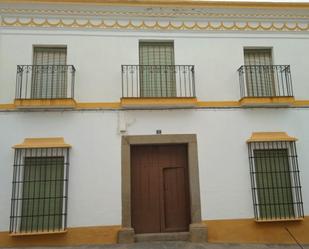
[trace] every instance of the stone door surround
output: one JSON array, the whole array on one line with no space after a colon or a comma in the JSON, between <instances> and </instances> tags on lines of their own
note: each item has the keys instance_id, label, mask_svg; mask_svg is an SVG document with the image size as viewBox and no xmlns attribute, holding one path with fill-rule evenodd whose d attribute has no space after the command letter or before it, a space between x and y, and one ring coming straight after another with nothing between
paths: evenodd
<instances>
[{"instance_id":1,"label":"stone door surround","mask_svg":"<svg viewBox=\"0 0 309 249\"><path fill-rule=\"evenodd\" d=\"M190 234L190 240L193 242L203 242L207 241L207 228L205 224L202 224L201 215L200 193L198 164L197 139L195 134L170 134L166 135L144 135L122 136L121 150L122 188L122 228L118 234L118 243L133 243L135 234L131 224L131 170L130 145L157 144L187 144L188 148L188 160L190 204L191 215Z\"/></svg>"}]
</instances>

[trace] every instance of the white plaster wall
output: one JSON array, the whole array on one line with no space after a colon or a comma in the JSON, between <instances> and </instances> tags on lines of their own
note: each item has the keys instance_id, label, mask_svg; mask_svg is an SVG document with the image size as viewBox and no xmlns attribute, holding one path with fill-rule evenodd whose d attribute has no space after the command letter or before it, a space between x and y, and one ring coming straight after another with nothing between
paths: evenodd
<instances>
[{"instance_id":1,"label":"white plaster wall","mask_svg":"<svg viewBox=\"0 0 309 249\"><path fill-rule=\"evenodd\" d=\"M178 33L156 32L140 32L130 31L126 32L98 31L46 31L38 29L32 30L2 29L0 33L0 103L9 103L13 101L15 93L16 75L16 65L25 64L32 64L32 45L68 45L68 64L73 64L76 68L76 77L75 98L82 102L100 102L119 101L121 94L121 64L138 64L138 41L142 39L159 40L173 40L175 45L175 64L193 64L196 68L196 91L198 99L206 101L239 100L239 83L237 70L243 63L243 47L273 47L274 64L286 64L291 65L294 94L297 99L309 99L309 35L289 33L278 34L254 33L230 33L226 32L214 33L198 33L186 32Z\"/></svg>"},{"instance_id":2,"label":"white plaster wall","mask_svg":"<svg viewBox=\"0 0 309 249\"><path fill-rule=\"evenodd\" d=\"M120 179L121 175L120 160L120 138L117 134L117 114L110 112L63 112L41 113L0 113L1 127L1 131L0 156L1 160L0 171L0 230L7 230L9 222L8 218L10 213L9 202L12 186L11 185L12 178L13 152L12 145L22 142L25 137L64 137L66 141L72 145L70 156L69 200L68 207L70 215L68 215L68 226L81 226L105 224L120 224L121 218L121 212Z\"/></svg>"},{"instance_id":3,"label":"white plaster wall","mask_svg":"<svg viewBox=\"0 0 309 249\"><path fill-rule=\"evenodd\" d=\"M155 134L156 129L161 129L163 134L197 133L201 195L202 219L225 219L253 217L252 201L246 141L253 131L286 131L289 135L298 137L297 148L303 195L305 214L309 216L309 168L309 135L308 128L309 114L308 109L209 109L187 110L122 111L122 118L128 122L127 135L148 134ZM87 226L121 224L121 137L118 131L118 125L119 111L65 111L63 112L0 112L0 160L0 231L8 230L9 225L13 154L12 146L23 141L24 137L46 137L63 136L68 144L72 144L70 166L69 193L68 226Z\"/></svg>"}]
</instances>

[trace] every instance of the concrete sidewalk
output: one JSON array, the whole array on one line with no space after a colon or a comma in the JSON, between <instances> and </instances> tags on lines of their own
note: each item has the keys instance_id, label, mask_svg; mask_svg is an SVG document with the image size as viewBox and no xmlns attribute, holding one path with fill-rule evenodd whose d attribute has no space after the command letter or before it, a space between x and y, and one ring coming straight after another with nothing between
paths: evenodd
<instances>
[{"instance_id":1,"label":"concrete sidewalk","mask_svg":"<svg viewBox=\"0 0 309 249\"><path fill-rule=\"evenodd\" d=\"M60 247L62 249L300 249L301 247L296 244L292 245L283 245L249 244L219 244L203 243L203 244L184 242L142 242L144 243L124 244L102 245L89 245L69 247ZM54 249L59 247L25 247L22 249ZM309 245L301 245L305 249L309 249Z\"/></svg>"}]
</instances>

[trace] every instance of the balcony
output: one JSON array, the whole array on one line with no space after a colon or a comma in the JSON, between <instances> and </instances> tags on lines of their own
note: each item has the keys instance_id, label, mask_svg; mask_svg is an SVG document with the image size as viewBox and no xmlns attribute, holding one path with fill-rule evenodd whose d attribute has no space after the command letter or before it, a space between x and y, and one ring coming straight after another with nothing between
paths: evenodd
<instances>
[{"instance_id":1,"label":"balcony","mask_svg":"<svg viewBox=\"0 0 309 249\"><path fill-rule=\"evenodd\" d=\"M243 65L238 69L240 86L240 93L241 97L240 102L241 106L247 107L262 106L288 106L292 105L294 101L291 76L290 69L290 65Z\"/></svg>"},{"instance_id":2,"label":"balcony","mask_svg":"<svg viewBox=\"0 0 309 249\"><path fill-rule=\"evenodd\" d=\"M195 92L195 84L194 65L121 65L122 73L122 96L121 103L123 108L153 108L160 107L164 108L175 107L180 107L182 108L195 106L197 102Z\"/></svg>"},{"instance_id":3,"label":"balcony","mask_svg":"<svg viewBox=\"0 0 309 249\"><path fill-rule=\"evenodd\" d=\"M16 87L15 100L14 102L17 108L74 108L76 104L74 100L75 70L74 65L17 65Z\"/></svg>"}]
</instances>

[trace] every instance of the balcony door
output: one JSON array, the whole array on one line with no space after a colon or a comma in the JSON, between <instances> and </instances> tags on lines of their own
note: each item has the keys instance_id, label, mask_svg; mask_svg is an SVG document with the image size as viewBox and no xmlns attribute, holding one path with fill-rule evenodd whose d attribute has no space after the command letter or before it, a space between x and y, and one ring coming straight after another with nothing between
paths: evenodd
<instances>
[{"instance_id":1,"label":"balcony door","mask_svg":"<svg viewBox=\"0 0 309 249\"><path fill-rule=\"evenodd\" d=\"M274 72L273 67L272 57L272 53L271 49L244 49L245 68L247 95L250 97L276 96L275 95Z\"/></svg>"},{"instance_id":2,"label":"balcony door","mask_svg":"<svg viewBox=\"0 0 309 249\"><path fill-rule=\"evenodd\" d=\"M139 74L140 78L140 97L176 97L176 83L175 74L174 51L174 46L173 42L139 42L139 58L140 70Z\"/></svg>"},{"instance_id":3,"label":"balcony door","mask_svg":"<svg viewBox=\"0 0 309 249\"><path fill-rule=\"evenodd\" d=\"M67 98L67 69L66 65L67 51L66 47L34 47L33 60L32 74L31 97L33 99L42 99L63 98Z\"/></svg>"}]
</instances>

